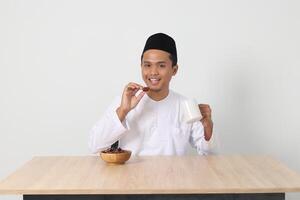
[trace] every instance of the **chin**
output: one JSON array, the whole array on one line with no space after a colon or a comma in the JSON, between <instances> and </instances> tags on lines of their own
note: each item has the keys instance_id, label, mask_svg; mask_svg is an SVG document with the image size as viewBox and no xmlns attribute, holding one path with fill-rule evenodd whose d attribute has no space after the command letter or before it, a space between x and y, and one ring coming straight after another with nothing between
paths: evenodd
<instances>
[{"instance_id":1,"label":"chin","mask_svg":"<svg viewBox=\"0 0 300 200\"><path fill-rule=\"evenodd\" d=\"M156 85L152 85L152 84L148 82L148 83L145 84L150 88L151 91L160 92L162 89L163 91L163 85L160 83Z\"/></svg>"},{"instance_id":2,"label":"chin","mask_svg":"<svg viewBox=\"0 0 300 200\"><path fill-rule=\"evenodd\" d=\"M151 91L156 92L160 92L162 90L158 88L157 89L155 88L151 88Z\"/></svg>"},{"instance_id":3,"label":"chin","mask_svg":"<svg viewBox=\"0 0 300 200\"><path fill-rule=\"evenodd\" d=\"M163 89L160 87L156 86L152 86L150 85L149 87L151 91L158 92L159 92Z\"/></svg>"}]
</instances>

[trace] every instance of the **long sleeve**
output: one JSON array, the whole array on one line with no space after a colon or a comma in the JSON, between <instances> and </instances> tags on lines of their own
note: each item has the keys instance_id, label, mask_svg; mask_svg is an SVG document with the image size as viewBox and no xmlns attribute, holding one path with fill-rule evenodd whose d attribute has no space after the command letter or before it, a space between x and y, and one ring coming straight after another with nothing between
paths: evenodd
<instances>
[{"instance_id":1,"label":"long sleeve","mask_svg":"<svg viewBox=\"0 0 300 200\"><path fill-rule=\"evenodd\" d=\"M205 140L204 133L204 128L201 122L200 121L192 124L191 133L189 140L190 144L197 150L198 154L202 155L206 155L208 154L210 149L209 148L209 142Z\"/></svg>"},{"instance_id":2,"label":"long sleeve","mask_svg":"<svg viewBox=\"0 0 300 200\"><path fill-rule=\"evenodd\" d=\"M93 127L90 132L89 143L89 147L91 151L91 152L96 153L109 147L115 142L121 138L123 134L127 131L126 119L122 122L120 121L116 112L116 110L120 103L120 98L116 98L115 100L109 107L105 112L101 118Z\"/></svg>"}]
</instances>

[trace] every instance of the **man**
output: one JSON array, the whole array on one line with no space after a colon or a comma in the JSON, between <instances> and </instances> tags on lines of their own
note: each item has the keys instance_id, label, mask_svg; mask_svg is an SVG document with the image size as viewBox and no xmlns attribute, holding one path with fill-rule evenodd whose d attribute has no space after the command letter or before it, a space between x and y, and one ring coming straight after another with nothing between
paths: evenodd
<instances>
[{"instance_id":1,"label":"man","mask_svg":"<svg viewBox=\"0 0 300 200\"><path fill-rule=\"evenodd\" d=\"M145 45L141 58L141 69L142 77L148 89L143 91L144 86L137 83L132 82L126 85L123 92L122 97L116 99L93 128L90 133L89 148L95 153L108 148L117 141L119 141L119 146L123 149L131 150L134 155L185 155L189 143L196 148L199 154L207 154L208 146L208 142L212 135L213 124L211 118L211 110L209 105L200 104L199 108L203 117L201 120L190 124L183 122L183 111L180 103L187 98L169 89L169 84L173 76L175 76L178 70L177 59L177 53L175 41L168 35L162 33L158 33L149 37Z\"/></svg>"}]
</instances>

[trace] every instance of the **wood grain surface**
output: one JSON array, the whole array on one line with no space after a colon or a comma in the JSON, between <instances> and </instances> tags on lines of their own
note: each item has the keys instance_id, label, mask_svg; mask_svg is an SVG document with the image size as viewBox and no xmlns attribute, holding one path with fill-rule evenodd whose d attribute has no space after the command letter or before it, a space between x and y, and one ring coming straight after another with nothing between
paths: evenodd
<instances>
[{"instance_id":1,"label":"wood grain surface","mask_svg":"<svg viewBox=\"0 0 300 200\"><path fill-rule=\"evenodd\" d=\"M267 193L300 192L300 175L276 160L267 156L244 156L240 155L224 156L155 156L133 157L123 165L109 166L97 156L70 156L36 157L29 161L23 166L0 182L0 194L181 194L235 193Z\"/></svg>"}]
</instances>

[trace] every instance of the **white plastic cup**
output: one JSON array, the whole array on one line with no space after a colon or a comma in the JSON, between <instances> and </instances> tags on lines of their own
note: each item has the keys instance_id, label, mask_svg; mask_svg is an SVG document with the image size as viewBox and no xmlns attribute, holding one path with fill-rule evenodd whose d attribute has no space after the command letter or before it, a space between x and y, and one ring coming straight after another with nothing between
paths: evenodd
<instances>
[{"instance_id":1,"label":"white plastic cup","mask_svg":"<svg viewBox=\"0 0 300 200\"><path fill-rule=\"evenodd\" d=\"M202 117L201 112L200 114L200 109L199 109L197 101L194 99L187 99L182 102L182 106L184 111L184 121L187 123L193 123L200 120Z\"/></svg>"}]
</instances>

